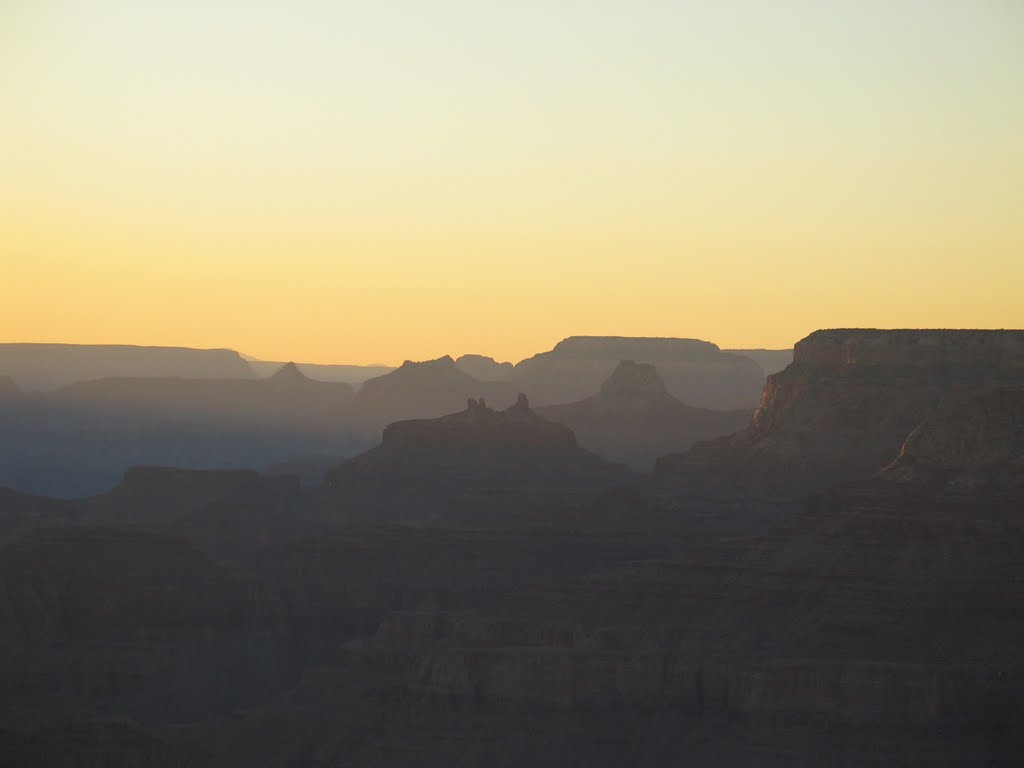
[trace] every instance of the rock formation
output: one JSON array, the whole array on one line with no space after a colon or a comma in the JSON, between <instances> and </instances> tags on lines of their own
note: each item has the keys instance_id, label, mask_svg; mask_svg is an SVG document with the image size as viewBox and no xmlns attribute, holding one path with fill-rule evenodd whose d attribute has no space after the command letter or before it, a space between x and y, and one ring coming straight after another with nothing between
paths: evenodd
<instances>
[{"instance_id":1,"label":"rock formation","mask_svg":"<svg viewBox=\"0 0 1024 768\"><path fill-rule=\"evenodd\" d=\"M238 423L261 425L279 423L291 425L323 426L330 414L339 412L341 407L352 395L352 387L346 384L313 381L301 373L294 363L288 363L267 379L228 379L206 380L179 378L110 378L77 383L61 389L53 394L54 401L68 407L106 412L112 416L143 416L150 419L198 419L214 423Z\"/></svg>"},{"instance_id":2,"label":"rock formation","mask_svg":"<svg viewBox=\"0 0 1024 768\"><path fill-rule=\"evenodd\" d=\"M881 472L881 476L890 480L922 486L941 493L988 490L997 491L1024 488L1024 388L996 389L973 395L938 410L913 430L904 442L896 460Z\"/></svg>"},{"instance_id":3,"label":"rock formation","mask_svg":"<svg viewBox=\"0 0 1024 768\"><path fill-rule=\"evenodd\" d=\"M297 362L296 366L301 373L311 379L324 382L339 382L354 385L359 385L369 379L384 375L395 369L391 366L376 365L317 364ZM287 363L248 359L247 362L254 375L260 378L266 378L279 371Z\"/></svg>"},{"instance_id":4,"label":"rock formation","mask_svg":"<svg viewBox=\"0 0 1024 768\"><path fill-rule=\"evenodd\" d=\"M687 449L696 441L730 434L744 428L749 422L753 411L716 411L690 407L669 394L655 366L651 364L623 361L618 365L597 394L576 403L548 406L538 410L541 415L571 428L583 446L607 458L624 463L639 471L652 471L656 457Z\"/></svg>"},{"instance_id":5,"label":"rock formation","mask_svg":"<svg viewBox=\"0 0 1024 768\"><path fill-rule=\"evenodd\" d=\"M868 467L890 446L885 470L801 499L799 510L753 527L743 513L747 500L705 492L699 499L653 481L577 494L578 485L611 479L615 468L578 447L569 428L543 420L524 399L502 412L473 397L466 409L444 417L393 424L380 446L334 470L333 487L303 493L294 481L245 472L193 472L149 466L130 470L116 490L91 499L57 503L0 490L0 755L15 765L422 766L562 765L723 768L908 765L943 768L1017 765L1024 750L1024 525L1020 462L1024 419L1015 336L827 331L798 349L797 362L770 380L762 410L749 429L702 452L734 470L784 467L770 441L795 442L798 465L826 474L863 453ZM658 400L665 395L654 369L637 363L614 376L601 396Z\"/></svg>"},{"instance_id":6,"label":"rock formation","mask_svg":"<svg viewBox=\"0 0 1024 768\"><path fill-rule=\"evenodd\" d=\"M557 404L577 401L595 394L621 360L656 364L670 394L695 407L722 409L752 408L756 403L764 382L764 376L759 365L749 358L724 352L712 343L690 339L611 337L571 337L558 343L553 349L522 361L515 366L513 381L539 405Z\"/></svg>"},{"instance_id":7,"label":"rock formation","mask_svg":"<svg viewBox=\"0 0 1024 768\"><path fill-rule=\"evenodd\" d=\"M329 485L343 488L351 484L376 486L385 489L406 489L452 487L474 489L580 487L603 486L624 478L629 473L580 448L571 429L540 417L531 409L525 396L519 395L517 401L505 410L491 409L484 400L469 399L465 410L435 419L399 421L385 428L381 445L346 462L328 476Z\"/></svg>"},{"instance_id":8,"label":"rock formation","mask_svg":"<svg viewBox=\"0 0 1024 768\"><path fill-rule=\"evenodd\" d=\"M305 738L358 762L369 761L380 743L394 751L393 765L443 765L457 759L488 766L511 754L519 764L552 764L564 754L554 744L597 765L671 765L683 753L689 765L720 766L892 764L897 759L928 766L1012 765L1023 745L1024 689L1017 649L1024 640L1024 619L1017 608L1022 597L1020 499L981 504L964 498L937 502L918 490L875 481L814 499L806 510L754 538L708 540L667 557L633 561L516 591L496 592L467 610L439 597L440 608L408 607L383 618L376 632L350 643L325 674L305 679L295 695L265 722L311 721L313 712L336 712L334 724L364 723L331 740L329 724ZM280 736L245 732L268 750Z\"/></svg>"},{"instance_id":9,"label":"rock formation","mask_svg":"<svg viewBox=\"0 0 1024 768\"><path fill-rule=\"evenodd\" d=\"M685 454L665 457L658 464L663 475L705 473L724 469L752 473L800 475L822 488L833 482L869 476L895 459L908 435L933 414L962 400L966 396L1004 385L1014 386L1024 382L1024 331L892 330L819 330L796 344L793 364L767 380L761 402L748 429L734 436L698 445Z\"/></svg>"},{"instance_id":10,"label":"rock formation","mask_svg":"<svg viewBox=\"0 0 1024 768\"><path fill-rule=\"evenodd\" d=\"M77 382L109 377L173 377L203 379L240 379L252 377L252 372L245 360L236 351L224 349L207 350L171 347L149 347L118 345L19 344L0 344L0 368L13 378L25 390L51 390Z\"/></svg>"},{"instance_id":11,"label":"rock formation","mask_svg":"<svg viewBox=\"0 0 1024 768\"><path fill-rule=\"evenodd\" d=\"M469 398L483 398L499 407L505 407L514 402L516 393L508 384L480 381L460 370L449 355L435 360L420 362L406 361L400 368L385 375L366 381L345 411L345 420L361 431L376 438L388 423L411 419L434 418L461 409Z\"/></svg>"},{"instance_id":12,"label":"rock formation","mask_svg":"<svg viewBox=\"0 0 1024 768\"><path fill-rule=\"evenodd\" d=\"M514 369L512 363L506 362L499 363L490 357L474 354L467 354L459 357L455 362L456 366L461 370L481 381L507 381L511 379Z\"/></svg>"}]
</instances>

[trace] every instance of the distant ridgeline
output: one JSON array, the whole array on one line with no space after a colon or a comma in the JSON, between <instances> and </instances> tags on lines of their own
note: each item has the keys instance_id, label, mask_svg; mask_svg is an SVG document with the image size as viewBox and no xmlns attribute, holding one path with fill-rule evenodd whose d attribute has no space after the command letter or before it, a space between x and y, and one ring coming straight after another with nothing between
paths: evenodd
<instances>
[{"instance_id":1,"label":"distant ridgeline","mask_svg":"<svg viewBox=\"0 0 1024 768\"><path fill-rule=\"evenodd\" d=\"M0 373L10 376L23 390L50 390L77 382L110 377L174 377L204 379L229 379L252 378L252 369L237 352L226 349L200 349L114 345L28 344L0 344Z\"/></svg>"},{"instance_id":2,"label":"distant ridgeline","mask_svg":"<svg viewBox=\"0 0 1024 768\"><path fill-rule=\"evenodd\" d=\"M378 443L386 425L401 420L434 418L460 411L468 399L484 399L498 410L510 406L521 392L540 404L559 405L544 416L578 430L584 447L647 472L660 454L687 449L694 440L725 434L743 426L760 396L765 374L751 357L728 353L707 342L689 339L602 337L571 337L548 351L513 365L477 355L405 363L397 369L368 366L314 366L298 363L276 364L244 359L235 351L126 346L26 344L0 345L0 452L0 486L59 496L83 496L110 488L128 465L161 464L191 468L249 468L299 475L307 487L318 485L329 467ZM664 392L655 395L606 383L625 359L651 367ZM777 362L789 351L758 351ZM729 414L719 415L708 408L725 408Z\"/></svg>"}]
</instances>

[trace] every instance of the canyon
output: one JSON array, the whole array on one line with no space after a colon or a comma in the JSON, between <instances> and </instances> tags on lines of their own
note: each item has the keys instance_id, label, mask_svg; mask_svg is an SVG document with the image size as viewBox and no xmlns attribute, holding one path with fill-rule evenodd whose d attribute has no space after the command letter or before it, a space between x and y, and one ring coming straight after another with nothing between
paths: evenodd
<instances>
[{"instance_id":1,"label":"canyon","mask_svg":"<svg viewBox=\"0 0 1024 768\"><path fill-rule=\"evenodd\" d=\"M758 411L736 423L736 432L659 459L654 475L640 475L586 450L582 436L503 384L494 407L474 393L446 414L394 422L383 429L380 445L331 467L319 488L255 471L133 467L108 493L61 501L5 490L0 500L0 751L27 765L401 765L790 766L1011 766L1024 750L1024 675L1018 651L1024 641L1024 417L1024 332L851 330L819 331L797 344L793 364L768 378ZM693 417L670 393L657 364L619 362L597 398L648 403ZM440 381L465 382L450 358L428 372ZM620 425L645 410L606 406Z\"/></svg>"}]
</instances>

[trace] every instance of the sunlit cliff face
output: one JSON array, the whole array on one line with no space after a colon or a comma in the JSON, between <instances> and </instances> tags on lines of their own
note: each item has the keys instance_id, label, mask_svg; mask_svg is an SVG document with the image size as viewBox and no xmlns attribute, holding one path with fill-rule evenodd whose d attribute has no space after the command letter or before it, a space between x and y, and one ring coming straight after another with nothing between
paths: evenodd
<instances>
[{"instance_id":1,"label":"sunlit cliff face","mask_svg":"<svg viewBox=\"0 0 1024 768\"><path fill-rule=\"evenodd\" d=\"M658 4L406 2L367 4L69 2L53 0L0 7L0 253L4 275L0 340L141 343L235 348L264 358L335 362L395 362L476 351L515 361L574 333L699 337L730 347L785 347L815 327L1020 327L1018 286L1024 282L1024 231L1018 220L1024 197L1024 7L1016 3L696 3Z\"/></svg>"}]
</instances>

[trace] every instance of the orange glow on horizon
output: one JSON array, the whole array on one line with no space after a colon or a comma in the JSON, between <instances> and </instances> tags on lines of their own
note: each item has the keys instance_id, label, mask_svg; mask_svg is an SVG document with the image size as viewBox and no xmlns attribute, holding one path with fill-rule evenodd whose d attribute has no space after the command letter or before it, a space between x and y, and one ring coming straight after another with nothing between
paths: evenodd
<instances>
[{"instance_id":1,"label":"orange glow on horizon","mask_svg":"<svg viewBox=\"0 0 1024 768\"><path fill-rule=\"evenodd\" d=\"M724 347L787 347L818 327L1024 327L1020 287L1024 282L1024 6L1011 3L936 3L914 10L881 3L757 5L729 2L634 8L572 4L400 4L405 12L279 3L140 4L56 1L0 9L0 261L3 267L0 340L226 347L263 359L327 363L389 363L474 352L516 362L570 335L677 336L708 339Z\"/></svg>"}]
</instances>

